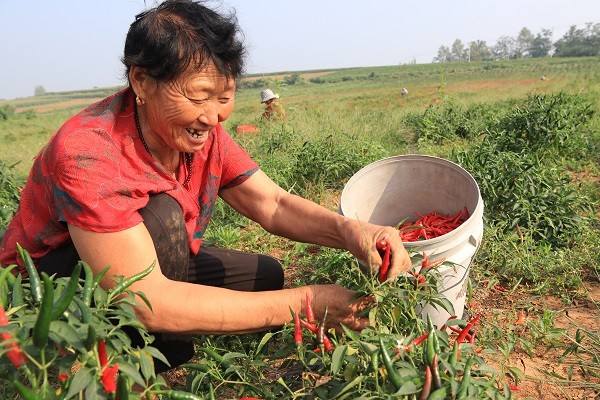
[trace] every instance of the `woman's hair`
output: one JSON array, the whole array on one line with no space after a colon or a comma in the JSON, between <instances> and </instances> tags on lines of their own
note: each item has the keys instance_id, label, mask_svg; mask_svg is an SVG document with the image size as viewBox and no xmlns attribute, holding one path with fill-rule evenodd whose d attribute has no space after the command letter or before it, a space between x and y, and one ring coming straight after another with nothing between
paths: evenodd
<instances>
[{"instance_id":1,"label":"woman's hair","mask_svg":"<svg viewBox=\"0 0 600 400\"><path fill-rule=\"evenodd\" d=\"M130 27L125 41L124 54L122 61L126 67L126 75L132 66L139 66L147 69L149 75L159 81L168 82L174 80L190 66L200 69L211 62L226 77L236 79L240 77L243 72L245 49L241 39L241 33L235 15L222 15L193 0L167 0L156 7L138 14Z\"/></svg>"}]
</instances>

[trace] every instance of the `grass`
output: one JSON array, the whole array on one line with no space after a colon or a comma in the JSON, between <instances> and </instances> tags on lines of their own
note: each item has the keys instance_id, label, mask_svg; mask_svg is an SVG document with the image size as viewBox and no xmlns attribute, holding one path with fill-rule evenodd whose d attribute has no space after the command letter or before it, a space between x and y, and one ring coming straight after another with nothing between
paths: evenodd
<instances>
[{"instance_id":1,"label":"grass","mask_svg":"<svg viewBox=\"0 0 600 400\"><path fill-rule=\"evenodd\" d=\"M600 274L600 226L598 222L600 166L600 58L576 58L395 66L321 71L317 77L297 79L292 86L280 78L261 77L279 95L288 112L288 121L269 124L261 120L260 88L248 88L245 82L237 92L235 113L223 125L275 181L288 190L307 197L336 211L343 184L362 166L386 156L410 153L435 155L457 161L477 177L486 205L484 241L472 264L472 281L479 289L485 283L495 283L530 296L557 295L568 305L578 300L585 281L598 281ZM342 251L314 248L272 236L219 201L206 237L218 245L273 254L283 260L288 274L287 285L334 282L353 285L353 275L340 273L352 260ZM89 101L107 92L103 89L0 102L14 109L14 115L0 123L0 142L5 150L0 159L12 167L11 188L24 181L36 153L63 122L78 109L71 101ZM570 339L554 327L552 314L539 311L529 329L531 336L522 337L499 326L487 326L478 339L508 359L517 348L527 352L537 346L560 346L560 338ZM598 345L597 334L582 327L579 335L586 338L585 347L573 338L568 354L579 352L597 359ZM239 338L226 337L201 339L199 346L223 347ZM254 123L261 129L259 134L235 135L236 125ZM595 374L593 362L583 357L578 368ZM239 347L252 348L255 337L250 335ZM399 94L404 86L410 91L406 97ZM198 380L191 387L202 387ZM519 375L507 367L508 374Z\"/></svg>"}]
</instances>

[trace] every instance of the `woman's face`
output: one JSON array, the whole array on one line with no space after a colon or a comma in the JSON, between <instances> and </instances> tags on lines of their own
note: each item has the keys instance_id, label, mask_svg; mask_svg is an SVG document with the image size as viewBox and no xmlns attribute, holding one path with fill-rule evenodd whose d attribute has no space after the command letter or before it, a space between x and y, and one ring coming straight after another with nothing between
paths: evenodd
<instances>
[{"instance_id":1,"label":"woman's face","mask_svg":"<svg viewBox=\"0 0 600 400\"><path fill-rule=\"evenodd\" d=\"M154 139L175 150L192 153L201 150L215 126L229 117L234 106L235 80L224 77L212 64L199 71L189 70L172 82L166 83L155 83L155 90L149 90L143 98L146 102L144 111L147 128Z\"/></svg>"}]
</instances>

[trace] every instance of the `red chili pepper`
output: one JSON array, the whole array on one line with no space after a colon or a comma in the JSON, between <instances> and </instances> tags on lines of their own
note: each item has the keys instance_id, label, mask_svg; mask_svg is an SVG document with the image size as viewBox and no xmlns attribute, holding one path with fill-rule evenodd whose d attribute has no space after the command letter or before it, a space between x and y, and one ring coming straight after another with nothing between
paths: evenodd
<instances>
[{"instance_id":1,"label":"red chili pepper","mask_svg":"<svg viewBox=\"0 0 600 400\"><path fill-rule=\"evenodd\" d=\"M429 335L429 333L424 333L424 334L417 338L413 340L413 342L409 344L409 345L405 347L405 352L408 353L410 352L412 347L415 347L426 341ZM398 357L401 358L400 352L399 354L398 352Z\"/></svg>"},{"instance_id":2,"label":"red chili pepper","mask_svg":"<svg viewBox=\"0 0 600 400\"><path fill-rule=\"evenodd\" d=\"M459 335L456 340L457 343L460 344L462 343L469 333L470 330L480 318L482 314L480 314L475 317L464 327Z\"/></svg>"},{"instance_id":3,"label":"red chili pepper","mask_svg":"<svg viewBox=\"0 0 600 400\"><path fill-rule=\"evenodd\" d=\"M292 311L292 312L294 319L294 341L296 345L299 345L303 343L302 327L301 324L299 314Z\"/></svg>"},{"instance_id":4,"label":"red chili pepper","mask_svg":"<svg viewBox=\"0 0 600 400\"><path fill-rule=\"evenodd\" d=\"M432 376L431 369L429 365L425 365L425 377L423 386L418 399L421 400L427 400L431 391L432 381Z\"/></svg>"},{"instance_id":5,"label":"red chili pepper","mask_svg":"<svg viewBox=\"0 0 600 400\"><path fill-rule=\"evenodd\" d=\"M524 323L526 319L525 317L525 313L522 309L521 311L519 311L518 319L514 322L514 325L520 325Z\"/></svg>"},{"instance_id":6,"label":"red chili pepper","mask_svg":"<svg viewBox=\"0 0 600 400\"><path fill-rule=\"evenodd\" d=\"M310 299L310 298L307 292L306 297L306 303L305 308L307 320L310 323L315 323L315 318L314 313Z\"/></svg>"},{"instance_id":7,"label":"red chili pepper","mask_svg":"<svg viewBox=\"0 0 600 400\"><path fill-rule=\"evenodd\" d=\"M104 339L100 339L98 343L98 350L100 365L101 367L105 367L108 363L108 358L106 349L106 345Z\"/></svg>"},{"instance_id":8,"label":"red chili pepper","mask_svg":"<svg viewBox=\"0 0 600 400\"><path fill-rule=\"evenodd\" d=\"M63 382L67 380L69 376L67 373L63 372L59 374L58 379L59 381Z\"/></svg>"},{"instance_id":9,"label":"red chili pepper","mask_svg":"<svg viewBox=\"0 0 600 400\"><path fill-rule=\"evenodd\" d=\"M463 329L457 328L453 326L450 326L447 328L454 332L460 335L463 331ZM465 334L465 339L467 339L470 343L472 339L472 335L467 332L466 336Z\"/></svg>"},{"instance_id":10,"label":"red chili pepper","mask_svg":"<svg viewBox=\"0 0 600 400\"><path fill-rule=\"evenodd\" d=\"M310 331L315 334L318 332L318 328L317 327L314 323L310 323L301 319L300 320L300 324L304 327L308 329Z\"/></svg>"},{"instance_id":11,"label":"red chili pepper","mask_svg":"<svg viewBox=\"0 0 600 400\"><path fill-rule=\"evenodd\" d=\"M327 351L329 351L333 349L334 347L327 335L328 334L324 334L323 339L324 350Z\"/></svg>"},{"instance_id":12,"label":"red chili pepper","mask_svg":"<svg viewBox=\"0 0 600 400\"><path fill-rule=\"evenodd\" d=\"M378 278L380 282L385 282L387 278L387 274L389 269L390 263L390 247L385 240L381 240L377 242L376 247L380 254L383 252L382 259L382 263L379 269Z\"/></svg>"},{"instance_id":13,"label":"red chili pepper","mask_svg":"<svg viewBox=\"0 0 600 400\"><path fill-rule=\"evenodd\" d=\"M108 394L116 392L117 382L115 378L118 371L119 364L115 363L114 365L110 366L106 366L102 371L101 378L101 382L103 386L106 393Z\"/></svg>"},{"instance_id":14,"label":"red chili pepper","mask_svg":"<svg viewBox=\"0 0 600 400\"><path fill-rule=\"evenodd\" d=\"M6 353L7 356L12 365L17 369L26 363L29 360L21 350L18 344L14 342L13 342L3 344L8 349ZM0 304L0 326L10 325L4 309ZM3 341L9 341L13 339L13 337L9 332L4 332L1 334Z\"/></svg>"}]
</instances>

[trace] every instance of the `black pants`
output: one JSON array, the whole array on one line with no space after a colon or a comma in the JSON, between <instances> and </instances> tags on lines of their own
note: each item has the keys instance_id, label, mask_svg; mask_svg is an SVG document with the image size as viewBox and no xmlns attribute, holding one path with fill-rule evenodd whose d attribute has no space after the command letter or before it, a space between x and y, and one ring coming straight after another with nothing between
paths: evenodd
<instances>
[{"instance_id":1,"label":"black pants","mask_svg":"<svg viewBox=\"0 0 600 400\"><path fill-rule=\"evenodd\" d=\"M283 288L284 278L282 266L276 259L263 255L203 246L195 257L190 258L187 234L180 205L168 194L158 194L151 197L146 207L139 211L153 240L161 270L165 276L170 279L243 291L255 291L278 290ZM155 333L151 332L155 337L153 344L169 361L170 367L155 358L155 371L159 373L188 361L195 355L191 336L187 335ZM42 271L59 276L70 276L72 269L80 259L74 244L70 242L36 261L38 268ZM126 330L131 338L133 347L143 347L142 340L134 329Z\"/></svg>"}]
</instances>

